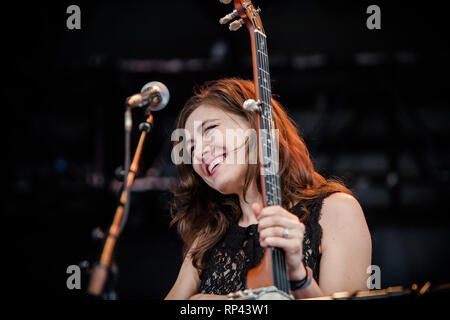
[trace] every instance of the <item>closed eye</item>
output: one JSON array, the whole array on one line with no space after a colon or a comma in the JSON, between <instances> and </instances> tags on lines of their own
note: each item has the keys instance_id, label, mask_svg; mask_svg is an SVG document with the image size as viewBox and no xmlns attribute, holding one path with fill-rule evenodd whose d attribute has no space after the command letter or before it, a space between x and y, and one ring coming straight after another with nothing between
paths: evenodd
<instances>
[{"instance_id":1,"label":"closed eye","mask_svg":"<svg viewBox=\"0 0 450 320\"><path fill-rule=\"evenodd\" d=\"M217 124L213 125L212 125L204 129L204 134L206 134L209 130L214 128L218 126ZM194 151L194 145L192 145L190 149L191 156L191 160L192 159Z\"/></svg>"},{"instance_id":2,"label":"closed eye","mask_svg":"<svg viewBox=\"0 0 450 320\"><path fill-rule=\"evenodd\" d=\"M218 126L217 123L216 125L212 125L208 127L204 130L204 134L205 133L211 129L212 129Z\"/></svg>"}]
</instances>

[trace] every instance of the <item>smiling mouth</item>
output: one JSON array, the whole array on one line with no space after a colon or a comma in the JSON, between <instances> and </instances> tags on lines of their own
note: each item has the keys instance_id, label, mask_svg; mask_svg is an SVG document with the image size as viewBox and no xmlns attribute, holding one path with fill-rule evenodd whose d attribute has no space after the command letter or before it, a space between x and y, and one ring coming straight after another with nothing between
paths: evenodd
<instances>
[{"instance_id":1,"label":"smiling mouth","mask_svg":"<svg viewBox=\"0 0 450 320\"><path fill-rule=\"evenodd\" d=\"M225 160L226 156L224 153L223 155L219 156L212 161L207 168L207 171L210 177L211 176L214 174L216 168L222 164Z\"/></svg>"}]
</instances>

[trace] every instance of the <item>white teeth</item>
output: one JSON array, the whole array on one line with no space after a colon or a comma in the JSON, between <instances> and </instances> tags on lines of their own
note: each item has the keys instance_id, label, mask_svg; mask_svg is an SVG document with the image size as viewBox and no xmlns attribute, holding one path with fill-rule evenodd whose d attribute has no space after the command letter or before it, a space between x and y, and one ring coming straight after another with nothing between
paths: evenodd
<instances>
[{"instance_id":1,"label":"white teeth","mask_svg":"<svg viewBox=\"0 0 450 320\"><path fill-rule=\"evenodd\" d=\"M218 156L220 157L215 158L210 164L208 167L209 174L210 172L211 174L211 172L215 166L222 162L223 162L224 158L223 156Z\"/></svg>"}]
</instances>

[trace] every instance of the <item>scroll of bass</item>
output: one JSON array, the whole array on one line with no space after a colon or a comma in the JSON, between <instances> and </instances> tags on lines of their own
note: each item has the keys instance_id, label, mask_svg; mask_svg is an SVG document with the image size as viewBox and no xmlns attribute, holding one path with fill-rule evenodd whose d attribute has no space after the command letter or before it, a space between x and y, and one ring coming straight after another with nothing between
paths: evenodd
<instances>
[{"instance_id":1,"label":"scroll of bass","mask_svg":"<svg viewBox=\"0 0 450 320\"><path fill-rule=\"evenodd\" d=\"M219 20L222 25L230 22L229 27L231 31L236 31L245 24L250 34L254 83L256 90L256 101L252 99L245 101L243 107L248 110L254 111L257 118L258 153L261 176L261 186L264 206L281 205L280 182L278 174L278 138L276 134L273 118L271 99L271 90L267 44L267 38L263 28L260 16L260 8L256 9L250 0L234 0L234 11ZM228 294L230 299L260 300L265 299L292 299L286 267L285 252L281 248L270 247L265 250L264 256L260 264L249 271L247 277L246 290ZM219 0L226 4L232 2L229 0Z\"/></svg>"}]
</instances>

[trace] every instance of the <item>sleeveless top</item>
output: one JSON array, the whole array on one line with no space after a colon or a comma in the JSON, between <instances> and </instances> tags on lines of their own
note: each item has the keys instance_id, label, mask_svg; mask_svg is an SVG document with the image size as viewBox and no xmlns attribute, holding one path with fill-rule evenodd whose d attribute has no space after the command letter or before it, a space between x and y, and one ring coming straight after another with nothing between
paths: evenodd
<instances>
[{"instance_id":1,"label":"sleeveless top","mask_svg":"<svg viewBox=\"0 0 450 320\"><path fill-rule=\"evenodd\" d=\"M199 288L199 293L224 295L229 293L245 289L247 271L258 265L262 259L264 254L264 248L259 245L259 234L257 231L257 224L253 224L243 228L234 222L228 229L222 238L204 257L205 264L209 268L202 270L200 277L201 282ZM304 265L310 267L313 271L313 277L318 283L319 277L319 270L321 255L319 251L322 235L322 229L319 222L323 199L335 192L331 192L319 198L312 200L301 201L295 205L288 211L298 216L300 220L305 224L305 233L303 243L303 261ZM309 213L307 217L304 217L304 211L301 209L303 204L308 209Z\"/></svg>"}]
</instances>

